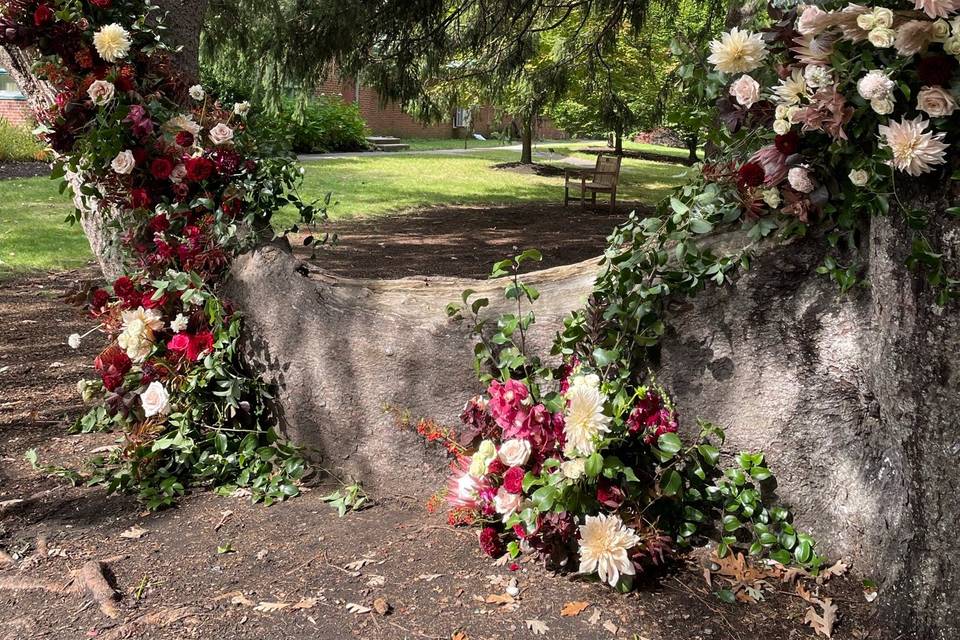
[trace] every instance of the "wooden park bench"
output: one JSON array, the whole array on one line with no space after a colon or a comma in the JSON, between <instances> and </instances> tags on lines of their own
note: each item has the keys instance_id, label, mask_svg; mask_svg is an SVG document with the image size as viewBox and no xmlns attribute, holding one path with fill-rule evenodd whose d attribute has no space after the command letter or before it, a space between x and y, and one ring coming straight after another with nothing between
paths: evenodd
<instances>
[{"instance_id":1,"label":"wooden park bench","mask_svg":"<svg viewBox=\"0 0 960 640\"><path fill-rule=\"evenodd\" d=\"M621 163L621 157L601 154L597 158L594 170L569 168L564 171L565 182L564 207L571 201L570 192L571 186L580 191L580 198L581 208L585 205L586 192L590 191L592 206L596 208L596 201L597 193L610 193L610 199L609 207L611 212L615 211L617 189Z\"/></svg>"}]
</instances>

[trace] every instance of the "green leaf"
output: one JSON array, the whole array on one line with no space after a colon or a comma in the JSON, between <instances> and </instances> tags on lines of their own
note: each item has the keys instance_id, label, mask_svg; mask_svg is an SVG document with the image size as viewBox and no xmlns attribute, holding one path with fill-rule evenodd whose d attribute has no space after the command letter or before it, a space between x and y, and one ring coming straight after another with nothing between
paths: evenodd
<instances>
[{"instance_id":1,"label":"green leaf","mask_svg":"<svg viewBox=\"0 0 960 640\"><path fill-rule=\"evenodd\" d=\"M691 218L689 225L690 230L694 233L699 234L705 234L711 232L713 229L713 225L709 222L701 218Z\"/></svg>"},{"instance_id":2,"label":"green leaf","mask_svg":"<svg viewBox=\"0 0 960 640\"><path fill-rule=\"evenodd\" d=\"M717 597L723 602L729 604L734 604L736 600L734 593L729 589L722 589L716 592Z\"/></svg>"},{"instance_id":3,"label":"green leaf","mask_svg":"<svg viewBox=\"0 0 960 640\"><path fill-rule=\"evenodd\" d=\"M603 468L603 457L599 452L595 452L589 457L587 459L585 463L585 471L589 478L596 478L601 472Z\"/></svg>"},{"instance_id":4,"label":"green leaf","mask_svg":"<svg viewBox=\"0 0 960 640\"><path fill-rule=\"evenodd\" d=\"M670 455L674 455L682 449L682 443L679 437L676 433L663 433L658 440L658 445L659 449Z\"/></svg>"},{"instance_id":5,"label":"green leaf","mask_svg":"<svg viewBox=\"0 0 960 640\"><path fill-rule=\"evenodd\" d=\"M664 494L668 496L676 496L682 490L682 479L679 473L672 469L666 471L661 479L661 487Z\"/></svg>"},{"instance_id":6,"label":"green leaf","mask_svg":"<svg viewBox=\"0 0 960 640\"><path fill-rule=\"evenodd\" d=\"M768 479L772 477L772 473L768 469L764 467L756 466L758 467L754 467L750 470L750 474L756 481L763 481Z\"/></svg>"}]
</instances>

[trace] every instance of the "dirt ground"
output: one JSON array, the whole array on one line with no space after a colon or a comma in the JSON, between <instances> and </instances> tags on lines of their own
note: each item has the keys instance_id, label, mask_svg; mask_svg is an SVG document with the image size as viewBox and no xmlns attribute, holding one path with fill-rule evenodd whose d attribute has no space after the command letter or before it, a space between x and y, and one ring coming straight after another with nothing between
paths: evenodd
<instances>
[{"instance_id":1,"label":"dirt ground","mask_svg":"<svg viewBox=\"0 0 960 640\"><path fill-rule=\"evenodd\" d=\"M576 262L601 255L606 245L606 238L631 210L643 211L645 207L638 203L621 203L613 215L603 206L596 210L573 203L568 207L555 204L530 204L494 207L490 206L427 208L401 215L327 223L309 234L303 233L291 236L290 240L297 254L338 275L361 278L398 278L417 275L430 275L486 278L493 264L529 248L537 248L543 253L543 261L535 268L547 268ZM319 240L325 232L337 237L336 242L322 246L304 246L303 240L310 235Z\"/></svg>"},{"instance_id":2,"label":"dirt ground","mask_svg":"<svg viewBox=\"0 0 960 640\"><path fill-rule=\"evenodd\" d=\"M16 179L50 175L50 164L43 162L2 162L0 165L0 180L5 179Z\"/></svg>"},{"instance_id":3,"label":"dirt ground","mask_svg":"<svg viewBox=\"0 0 960 640\"><path fill-rule=\"evenodd\" d=\"M803 621L806 602L778 590L756 605L722 603L707 585L693 560L630 594L621 596L595 582L549 573L534 563L498 567L478 551L475 531L450 529L441 516L424 512L425 496L401 487L394 496L375 496L371 508L341 518L320 498L332 489L325 480L287 503L267 508L197 490L176 508L149 514L130 496L107 496L103 488L73 487L33 469L23 458L27 449L36 448L41 462L76 465L113 439L108 435L67 436L65 427L82 410L74 387L79 376L92 375L91 362L100 345L94 335L75 351L66 346L66 335L90 329L90 320L59 298L75 281L95 276L90 269L0 282L0 548L13 562L6 565L0 553L0 640L24 639L215 638L224 640L369 639L613 638L655 640L788 640L814 637ZM832 581L826 589L841 609L834 639L884 638L868 621L869 612L857 580L847 577ZM104 562L119 597L116 618L107 617L85 591L70 589L70 576L89 560ZM380 273L368 263L376 241L365 240L356 251L364 273ZM520 593L511 604L486 603L488 596L503 596L513 578ZM388 232L372 223L356 232L361 239ZM567 602L588 603L579 615L561 616ZM482 248L476 258L476 269L492 254ZM397 244L416 242L413 232ZM420 264L410 257L396 264Z\"/></svg>"}]
</instances>

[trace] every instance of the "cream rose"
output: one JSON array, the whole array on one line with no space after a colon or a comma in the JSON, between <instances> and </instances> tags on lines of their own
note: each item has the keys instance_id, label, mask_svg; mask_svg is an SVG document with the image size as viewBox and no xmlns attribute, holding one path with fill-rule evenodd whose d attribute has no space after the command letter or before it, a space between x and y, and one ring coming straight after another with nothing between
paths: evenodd
<instances>
[{"instance_id":1,"label":"cream rose","mask_svg":"<svg viewBox=\"0 0 960 640\"><path fill-rule=\"evenodd\" d=\"M213 144L218 145L222 145L231 142L235 133L230 127L223 123L219 123L210 130L208 135Z\"/></svg>"},{"instance_id":2,"label":"cream rose","mask_svg":"<svg viewBox=\"0 0 960 640\"><path fill-rule=\"evenodd\" d=\"M758 82L749 75L746 74L741 76L730 85L729 92L740 105L748 109L760 99L760 86Z\"/></svg>"},{"instance_id":3,"label":"cream rose","mask_svg":"<svg viewBox=\"0 0 960 640\"><path fill-rule=\"evenodd\" d=\"M506 491L505 487L500 487L494 499L494 507L497 513L503 516L505 522L520 506L522 499L522 494L512 494Z\"/></svg>"},{"instance_id":4,"label":"cream rose","mask_svg":"<svg viewBox=\"0 0 960 640\"><path fill-rule=\"evenodd\" d=\"M585 460L582 458L575 458L575 459L564 462L560 465L560 471L565 478L572 480L578 480L585 472Z\"/></svg>"},{"instance_id":5,"label":"cream rose","mask_svg":"<svg viewBox=\"0 0 960 640\"><path fill-rule=\"evenodd\" d=\"M879 27L872 30L868 35L868 39L876 48L890 48L895 44L896 33L893 29L887 28Z\"/></svg>"},{"instance_id":6,"label":"cream rose","mask_svg":"<svg viewBox=\"0 0 960 640\"><path fill-rule=\"evenodd\" d=\"M131 173L135 165L135 159L132 152L130 150L126 150L119 153L111 162L111 167L115 173L123 175Z\"/></svg>"},{"instance_id":7,"label":"cream rose","mask_svg":"<svg viewBox=\"0 0 960 640\"><path fill-rule=\"evenodd\" d=\"M873 9L874 23L874 28L890 28L893 26L894 16L893 12L889 8L881 7L877 7Z\"/></svg>"},{"instance_id":8,"label":"cream rose","mask_svg":"<svg viewBox=\"0 0 960 640\"><path fill-rule=\"evenodd\" d=\"M870 177L869 173L865 170L861 169L852 169L848 176L852 184L858 187L865 187L869 181Z\"/></svg>"},{"instance_id":9,"label":"cream rose","mask_svg":"<svg viewBox=\"0 0 960 640\"><path fill-rule=\"evenodd\" d=\"M871 107L878 115L887 115L893 112L895 104L891 97L885 97L883 98L877 98L870 101Z\"/></svg>"},{"instance_id":10,"label":"cream rose","mask_svg":"<svg viewBox=\"0 0 960 640\"><path fill-rule=\"evenodd\" d=\"M199 83L190 87L188 91L190 97L197 101L201 101L205 99L206 93L202 86Z\"/></svg>"},{"instance_id":11,"label":"cream rose","mask_svg":"<svg viewBox=\"0 0 960 640\"><path fill-rule=\"evenodd\" d=\"M129 34L125 29L118 24L107 24L94 34L93 39L95 48L102 59L108 62L114 62L127 56L129 52L131 44Z\"/></svg>"},{"instance_id":12,"label":"cream rose","mask_svg":"<svg viewBox=\"0 0 960 640\"><path fill-rule=\"evenodd\" d=\"M774 132L778 135L784 135L789 132L792 126L788 120L784 119L775 120L773 127Z\"/></svg>"},{"instance_id":13,"label":"cream rose","mask_svg":"<svg viewBox=\"0 0 960 640\"><path fill-rule=\"evenodd\" d=\"M531 446L529 441L520 439L513 439L505 441L501 445L498 454L499 460L509 467L516 466L523 466L529 459L531 452Z\"/></svg>"},{"instance_id":14,"label":"cream rose","mask_svg":"<svg viewBox=\"0 0 960 640\"><path fill-rule=\"evenodd\" d=\"M917 108L932 117L946 117L952 115L957 108L957 104L955 99L950 92L938 86L928 86L921 89L917 96Z\"/></svg>"},{"instance_id":15,"label":"cream rose","mask_svg":"<svg viewBox=\"0 0 960 640\"><path fill-rule=\"evenodd\" d=\"M936 41L943 41L950 36L950 26L948 22L942 19L938 19L933 24L933 35Z\"/></svg>"},{"instance_id":16,"label":"cream rose","mask_svg":"<svg viewBox=\"0 0 960 640\"><path fill-rule=\"evenodd\" d=\"M946 40L943 46L946 53L955 56L960 55L960 35L953 35Z\"/></svg>"},{"instance_id":17,"label":"cream rose","mask_svg":"<svg viewBox=\"0 0 960 640\"><path fill-rule=\"evenodd\" d=\"M242 117L247 115L250 111L251 105L248 101L242 101L244 102L235 103L233 110L235 114Z\"/></svg>"},{"instance_id":18,"label":"cream rose","mask_svg":"<svg viewBox=\"0 0 960 640\"><path fill-rule=\"evenodd\" d=\"M170 409L168 393L162 384L158 381L152 381L140 395L141 403L143 407L145 417L150 417L158 415L166 415Z\"/></svg>"},{"instance_id":19,"label":"cream rose","mask_svg":"<svg viewBox=\"0 0 960 640\"><path fill-rule=\"evenodd\" d=\"M110 82L102 80L95 80L90 86L88 90L88 95L95 105L101 106L106 104L113 100L115 93L115 86Z\"/></svg>"}]
</instances>

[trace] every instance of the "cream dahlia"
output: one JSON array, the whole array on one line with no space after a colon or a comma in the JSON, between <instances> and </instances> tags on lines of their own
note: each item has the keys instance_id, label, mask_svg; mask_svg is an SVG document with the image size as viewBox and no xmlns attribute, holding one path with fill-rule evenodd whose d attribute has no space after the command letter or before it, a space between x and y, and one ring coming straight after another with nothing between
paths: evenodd
<instances>
[{"instance_id":1,"label":"cream dahlia","mask_svg":"<svg viewBox=\"0 0 960 640\"><path fill-rule=\"evenodd\" d=\"M569 457L592 455L596 449L596 440L599 435L610 431L610 418L603 413L605 398L600 390L599 376L593 374L574 377L566 394L568 405L565 416L565 454Z\"/></svg>"},{"instance_id":2,"label":"cream dahlia","mask_svg":"<svg viewBox=\"0 0 960 640\"><path fill-rule=\"evenodd\" d=\"M932 166L945 163L945 151L949 145L943 142L944 133L934 134L926 130L930 123L921 116L911 120L904 118L897 122L891 120L888 125L880 125L879 132L884 139L883 145L889 147L893 155L892 166L912 176L917 176L932 171Z\"/></svg>"},{"instance_id":3,"label":"cream dahlia","mask_svg":"<svg viewBox=\"0 0 960 640\"><path fill-rule=\"evenodd\" d=\"M781 80L779 85L773 90L779 102L786 105L794 105L799 103L801 99L808 96L807 84L802 71L795 68L792 72L790 76Z\"/></svg>"},{"instance_id":4,"label":"cream dahlia","mask_svg":"<svg viewBox=\"0 0 960 640\"><path fill-rule=\"evenodd\" d=\"M140 307L138 309L123 311L122 316L123 329L116 342L126 353L131 360L138 363L143 361L149 356L154 344L154 332L161 330L164 325L159 310Z\"/></svg>"},{"instance_id":5,"label":"cream dahlia","mask_svg":"<svg viewBox=\"0 0 960 640\"><path fill-rule=\"evenodd\" d=\"M960 0L914 0L915 9L924 11L929 17L933 18L937 17L942 18L946 18L952 13L960 9Z\"/></svg>"},{"instance_id":6,"label":"cream dahlia","mask_svg":"<svg viewBox=\"0 0 960 640\"><path fill-rule=\"evenodd\" d=\"M131 44L129 33L122 27L119 24L113 23L104 26L94 34L93 39L95 48L102 59L108 62L114 62L127 56L129 52Z\"/></svg>"},{"instance_id":7,"label":"cream dahlia","mask_svg":"<svg viewBox=\"0 0 960 640\"><path fill-rule=\"evenodd\" d=\"M625 526L619 516L601 514L597 516L586 516L585 523L579 527L580 539L580 559L579 572L585 574L598 573L601 580L615 587L620 579L621 575L635 575L635 569L628 555L629 550L640 543L640 539L633 530Z\"/></svg>"},{"instance_id":8,"label":"cream dahlia","mask_svg":"<svg viewBox=\"0 0 960 640\"><path fill-rule=\"evenodd\" d=\"M720 39L710 42L711 54L707 60L719 71L725 73L747 73L757 68L768 54L767 49L759 34L755 34L735 27L728 33L723 34Z\"/></svg>"}]
</instances>

